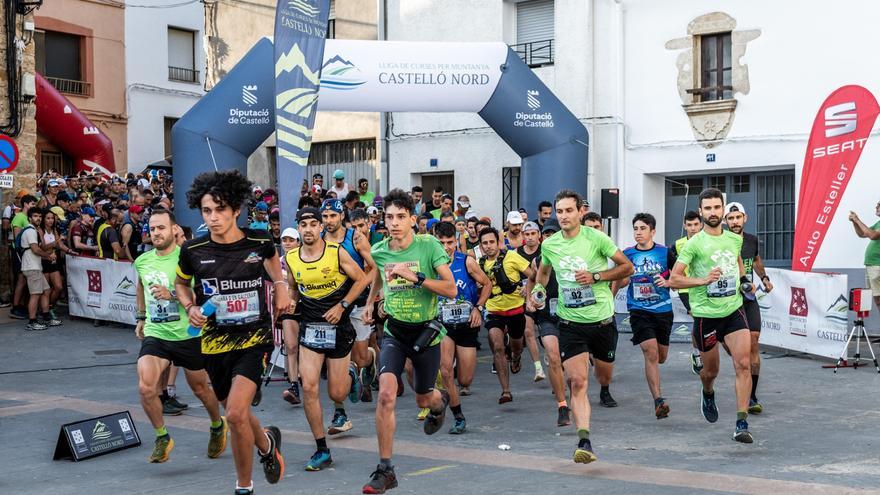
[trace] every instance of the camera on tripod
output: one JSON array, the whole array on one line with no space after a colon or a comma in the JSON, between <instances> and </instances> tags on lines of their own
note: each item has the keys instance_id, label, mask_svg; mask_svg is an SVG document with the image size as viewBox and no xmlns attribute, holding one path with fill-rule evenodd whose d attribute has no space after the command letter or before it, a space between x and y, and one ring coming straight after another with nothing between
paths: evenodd
<instances>
[{"instance_id":1,"label":"camera on tripod","mask_svg":"<svg viewBox=\"0 0 880 495\"><path fill-rule=\"evenodd\" d=\"M873 292L869 289L856 288L850 290L849 299L849 310L857 313L860 318L864 318L867 317L872 305Z\"/></svg>"}]
</instances>

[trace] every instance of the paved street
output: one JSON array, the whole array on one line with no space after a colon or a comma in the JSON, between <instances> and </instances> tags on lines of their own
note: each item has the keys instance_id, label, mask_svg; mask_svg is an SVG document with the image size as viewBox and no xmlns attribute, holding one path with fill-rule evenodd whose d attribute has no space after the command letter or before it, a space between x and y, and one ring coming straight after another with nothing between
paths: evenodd
<instances>
[{"instance_id":1,"label":"paved street","mask_svg":"<svg viewBox=\"0 0 880 495\"><path fill-rule=\"evenodd\" d=\"M498 406L499 383L489 372L488 353L483 346L473 396L463 398L470 432L457 438L442 432L427 438L422 432L410 389L399 401L395 463L401 486L392 493L585 493L688 493L807 494L880 493L880 460L876 457L880 416L879 375L871 369L844 369L835 376L814 359L764 354L760 393L766 412L749 418L756 444L742 445L731 441L734 418L731 366L725 361L717 388L721 420L711 426L698 414L699 381L690 373L687 344L673 344L669 362L662 367L664 390L672 409L671 418L657 422L643 376L641 355L622 334L613 392L621 407L609 410L597 406L598 388L593 381L590 394L594 407L592 440L600 461L590 466L574 465L569 458L576 442L574 429L555 427L555 404L547 382L533 384L530 364L513 381L514 403ZM131 330L113 327L93 328L90 322L65 320L65 326L38 333L25 333L21 321L0 324L5 344L0 351L0 485L4 492L49 494L78 493L231 493L235 477L229 449L218 461L205 458L208 425L205 413L180 377L178 383L182 400L192 405L186 415L168 419L169 430L177 443L169 462L158 466L146 463L154 435L140 408L134 363L139 346ZM315 449L302 411L280 400L282 385L274 382L266 390L257 414L264 424L276 424L283 430L286 476L278 486L268 486L259 471L254 478L257 493L358 493L377 461L372 404L346 405L356 428L346 436L330 440L335 467L319 473L306 473L301 468ZM60 424L122 410L131 411L145 445L78 463L51 460ZM325 416L328 421L332 411L325 397ZM510 451L498 450L499 443L511 445Z\"/></svg>"}]
</instances>

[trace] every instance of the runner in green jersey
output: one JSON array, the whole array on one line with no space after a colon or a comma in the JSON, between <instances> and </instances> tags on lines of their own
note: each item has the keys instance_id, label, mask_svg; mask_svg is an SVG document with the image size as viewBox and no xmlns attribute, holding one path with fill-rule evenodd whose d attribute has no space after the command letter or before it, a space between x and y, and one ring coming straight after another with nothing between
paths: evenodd
<instances>
[{"instance_id":1,"label":"runner in green jersey","mask_svg":"<svg viewBox=\"0 0 880 495\"><path fill-rule=\"evenodd\" d=\"M689 288L691 311L694 318L693 338L703 357L703 368L700 375L703 386L701 408L704 418L713 424L718 418L713 385L719 369L718 342L723 342L731 354L736 374L735 385L737 408L737 418L734 435L735 440L744 443L752 443L753 439L748 429L747 418L751 386L750 363L750 338L741 291L754 293L754 287L745 276L745 271L741 255L743 237L722 229L721 223L724 215L724 201L722 193L718 189L708 188L699 195L699 209L704 221L703 230L691 238L681 249L671 275L670 284L673 289Z\"/></svg>"},{"instance_id":2,"label":"runner in green jersey","mask_svg":"<svg viewBox=\"0 0 880 495\"><path fill-rule=\"evenodd\" d=\"M155 463L165 462L174 446L174 442L168 433L163 418L163 408L158 393L163 372L172 364L184 368L187 381L194 394L202 401L211 420L208 458L218 458L226 448L227 428L225 419L220 416L218 400L208 382L201 350L200 337L189 335L187 330L189 325L184 309L176 299L173 290L180 250L175 241L174 231L176 226L172 212L158 208L151 215L149 225L154 249L138 257L134 264L138 276L136 293L137 305L137 316L136 335L142 342L137 365L142 406L156 433L155 445L149 460Z\"/></svg>"},{"instance_id":3,"label":"runner in green jersey","mask_svg":"<svg viewBox=\"0 0 880 495\"><path fill-rule=\"evenodd\" d=\"M544 307L546 296L544 286L548 284L551 270L555 273L559 296L555 311L558 316L560 357L571 388L571 409L575 419L579 440L574 456L574 462L588 463L596 460L589 438L590 416L591 411L587 396L588 377L590 357L609 363L614 361L618 335L614 315L614 305L610 282L626 278L634 272L633 265L608 236L596 229L581 226L578 208L582 201L578 193L564 189L556 195L556 214L562 230L542 242L541 264L532 293L531 302L537 308ZM613 268L608 268L609 258L616 264Z\"/></svg>"},{"instance_id":4,"label":"runner in green jersey","mask_svg":"<svg viewBox=\"0 0 880 495\"><path fill-rule=\"evenodd\" d=\"M391 460L394 434L396 428L395 409L399 377L403 371L407 358L412 361L417 405L421 408L431 408L424 424L425 434L435 434L442 426L449 397L447 393L435 390L434 385L439 371L441 358L440 345L447 331L435 320L438 309L438 296L455 299L457 290L447 254L437 239L427 235L415 235L412 228L416 221L412 200L403 190L394 189L385 196L385 222L391 236L371 247L371 252L376 268L368 300L373 301L380 291L385 291L384 311L387 315L381 345L379 379L379 398L376 410L376 425L379 447L380 463L363 489L363 493L382 493L398 485ZM368 324L373 323L373 305L366 305L362 320Z\"/></svg>"}]
</instances>

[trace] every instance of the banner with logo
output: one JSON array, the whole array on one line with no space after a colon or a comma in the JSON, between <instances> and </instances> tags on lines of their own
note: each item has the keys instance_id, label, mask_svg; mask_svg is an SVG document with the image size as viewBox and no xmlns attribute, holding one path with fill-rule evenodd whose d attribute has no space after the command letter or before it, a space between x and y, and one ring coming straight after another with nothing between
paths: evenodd
<instances>
[{"instance_id":1,"label":"banner with logo","mask_svg":"<svg viewBox=\"0 0 880 495\"><path fill-rule=\"evenodd\" d=\"M762 317L761 343L768 345L830 358L837 358L841 353L850 329L848 325L847 275L803 272L767 268L767 273L775 287L770 293L758 292L758 300Z\"/></svg>"},{"instance_id":2,"label":"banner with logo","mask_svg":"<svg viewBox=\"0 0 880 495\"><path fill-rule=\"evenodd\" d=\"M809 140L801 176L792 260L792 270L807 272L811 270L824 240L827 231L860 157L880 109L874 96L865 88L857 85L848 85L835 90L824 102L817 113Z\"/></svg>"},{"instance_id":3,"label":"banner with logo","mask_svg":"<svg viewBox=\"0 0 880 495\"><path fill-rule=\"evenodd\" d=\"M282 225L294 225L296 211L309 154L316 113L324 48L328 27L330 0L279 0L277 4L274 39L275 117L278 186Z\"/></svg>"},{"instance_id":4,"label":"banner with logo","mask_svg":"<svg viewBox=\"0 0 880 495\"><path fill-rule=\"evenodd\" d=\"M136 285L137 277L133 264L129 262L78 256L66 256L69 311L71 316L110 321L134 325L136 313Z\"/></svg>"}]
</instances>

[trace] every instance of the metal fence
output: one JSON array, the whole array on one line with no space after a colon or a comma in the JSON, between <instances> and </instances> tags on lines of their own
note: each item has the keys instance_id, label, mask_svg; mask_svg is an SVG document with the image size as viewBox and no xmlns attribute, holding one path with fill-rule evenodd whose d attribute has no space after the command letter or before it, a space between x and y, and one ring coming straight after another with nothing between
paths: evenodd
<instances>
[{"instance_id":1,"label":"metal fence","mask_svg":"<svg viewBox=\"0 0 880 495\"><path fill-rule=\"evenodd\" d=\"M323 175L325 186L329 187L333 181L333 172L338 169L344 172L346 182L353 188L357 188L357 181L361 178L366 178L369 182L369 190L378 193L379 189L379 170L377 158L376 139L319 143L312 143L307 168L307 178L311 184L311 176L316 173Z\"/></svg>"},{"instance_id":2,"label":"metal fence","mask_svg":"<svg viewBox=\"0 0 880 495\"><path fill-rule=\"evenodd\" d=\"M59 91L65 93L83 96L91 96L91 83L84 81L75 80L52 77L46 77L44 78Z\"/></svg>"},{"instance_id":3,"label":"metal fence","mask_svg":"<svg viewBox=\"0 0 880 495\"><path fill-rule=\"evenodd\" d=\"M195 83L199 82L199 71L193 69L169 66L168 68L169 72L168 76L169 80L185 82L191 82Z\"/></svg>"},{"instance_id":4,"label":"metal fence","mask_svg":"<svg viewBox=\"0 0 880 495\"><path fill-rule=\"evenodd\" d=\"M547 65L553 65L555 56L554 49L554 39L543 40L512 45L510 46L525 63L531 68Z\"/></svg>"}]
</instances>

